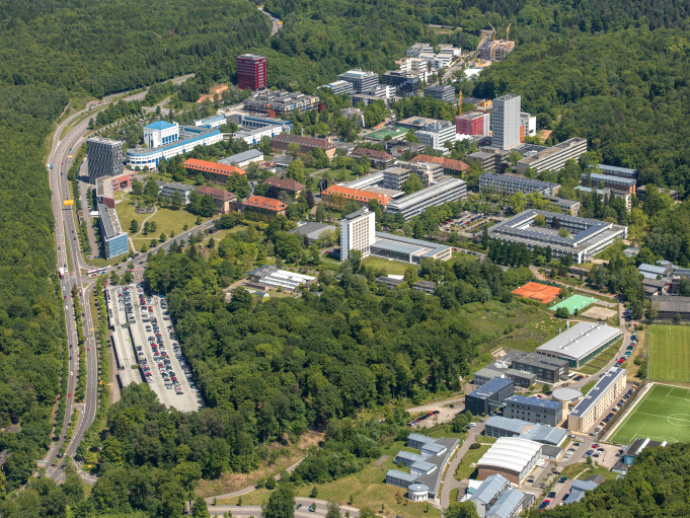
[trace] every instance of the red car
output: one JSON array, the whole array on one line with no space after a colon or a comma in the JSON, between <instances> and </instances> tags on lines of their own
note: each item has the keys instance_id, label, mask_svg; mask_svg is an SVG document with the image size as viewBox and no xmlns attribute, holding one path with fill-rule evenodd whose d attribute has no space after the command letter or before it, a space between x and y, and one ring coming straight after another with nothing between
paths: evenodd
<instances>
[{"instance_id":1,"label":"red car","mask_svg":"<svg viewBox=\"0 0 690 518\"><path fill-rule=\"evenodd\" d=\"M91 348L87 347L87 351L90 351L90 349Z\"/></svg>"},{"instance_id":2,"label":"red car","mask_svg":"<svg viewBox=\"0 0 690 518\"><path fill-rule=\"evenodd\" d=\"M68 398L71 398L71 393L68 393Z\"/></svg>"}]
</instances>

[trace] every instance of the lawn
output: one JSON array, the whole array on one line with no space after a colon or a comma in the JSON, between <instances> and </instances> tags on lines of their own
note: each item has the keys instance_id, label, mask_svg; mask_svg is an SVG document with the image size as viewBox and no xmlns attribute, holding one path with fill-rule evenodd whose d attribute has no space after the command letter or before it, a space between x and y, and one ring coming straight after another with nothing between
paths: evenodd
<instances>
[{"instance_id":1,"label":"lawn","mask_svg":"<svg viewBox=\"0 0 690 518\"><path fill-rule=\"evenodd\" d=\"M481 444L479 449L469 449L458 466L455 474L455 478L460 481L471 478L477 469L477 466L475 465L484 454L490 448L490 444Z\"/></svg>"},{"instance_id":2,"label":"lawn","mask_svg":"<svg viewBox=\"0 0 690 518\"><path fill-rule=\"evenodd\" d=\"M653 386L643 398L625 418L611 437L609 441L619 444L629 444L639 437L648 438L659 441L676 442L690 442L690 389L657 384Z\"/></svg>"},{"instance_id":3,"label":"lawn","mask_svg":"<svg viewBox=\"0 0 690 518\"><path fill-rule=\"evenodd\" d=\"M361 262L368 267L385 269L387 274L392 275L404 275L406 269L409 267L416 269L413 265L385 259L384 258L369 256Z\"/></svg>"},{"instance_id":4,"label":"lawn","mask_svg":"<svg viewBox=\"0 0 690 518\"><path fill-rule=\"evenodd\" d=\"M690 382L690 327L680 326L650 325L648 339L648 358L649 378L654 380L669 381Z\"/></svg>"},{"instance_id":5,"label":"lawn","mask_svg":"<svg viewBox=\"0 0 690 518\"><path fill-rule=\"evenodd\" d=\"M372 462L359 472L332 482L316 485L318 492L317 499L346 504L352 499L352 506L360 508L367 507L383 515L391 518L396 515L400 515L406 518L440 518L439 510L425 503L414 503L408 500L405 496L406 491L401 488L385 484L385 474L390 469L400 469L392 462L396 455L404 447L404 442L400 441L395 443L382 452L390 457L379 466L374 466ZM242 505L262 505L268 498L270 491L263 489L242 496ZM309 498L313 485L303 485L296 489L296 496ZM217 500L217 505L236 505L238 498ZM380 512L382 503L385 511Z\"/></svg>"},{"instance_id":6,"label":"lawn","mask_svg":"<svg viewBox=\"0 0 690 518\"><path fill-rule=\"evenodd\" d=\"M603 368L610 361L616 356L620 347L620 343L618 340L616 343L601 353L587 364L576 371L589 375L594 374Z\"/></svg>"}]
</instances>

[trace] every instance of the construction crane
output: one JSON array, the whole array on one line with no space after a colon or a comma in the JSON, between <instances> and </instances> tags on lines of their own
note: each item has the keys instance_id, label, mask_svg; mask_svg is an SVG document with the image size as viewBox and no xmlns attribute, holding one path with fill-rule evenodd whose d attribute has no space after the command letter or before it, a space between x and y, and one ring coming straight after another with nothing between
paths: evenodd
<instances>
[{"instance_id":1,"label":"construction crane","mask_svg":"<svg viewBox=\"0 0 690 518\"><path fill-rule=\"evenodd\" d=\"M509 41L509 31L512 24L511 22L506 29L506 40Z\"/></svg>"},{"instance_id":2,"label":"construction crane","mask_svg":"<svg viewBox=\"0 0 690 518\"><path fill-rule=\"evenodd\" d=\"M462 100L463 94L461 89L459 93L458 105L459 115L462 115Z\"/></svg>"},{"instance_id":3,"label":"construction crane","mask_svg":"<svg viewBox=\"0 0 690 518\"><path fill-rule=\"evenodd\" d=\"M490 23L489 24L493 32L492 33L492 41L495 41L496 31L495 27Z\"/></svg>"}]
</instances>

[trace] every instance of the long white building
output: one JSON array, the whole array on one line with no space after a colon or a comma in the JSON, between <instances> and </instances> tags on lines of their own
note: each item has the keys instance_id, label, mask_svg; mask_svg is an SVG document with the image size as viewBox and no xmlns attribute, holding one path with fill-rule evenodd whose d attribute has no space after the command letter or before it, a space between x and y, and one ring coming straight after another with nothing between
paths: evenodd
<instances>
[{"instance_id":1,"label":"long white building","mask_svg":"<svg viewBox=\"0 0 690 518\"><path fill-rule=\"evenodd\" d=\"M340 254L341 262L347 261L349 257L349 252L353 250L360 251L362 259L370 256L370 247L376 242L376 236L375 213L367 208L362 209L347 216L341 220L341 232L340 239L341 249Z\"/></svg>"},{"instance_id":2,"label":"long white building","mask_svg":"<svg viewBox=\"0 0 690 518\"><path fill-rule=\"evenodd\" d=\"M421 190L388 203L385 210L392 213L399 213L403 215L405 220L409 220L413 217L420 214L429 207L442 205L449 202L464 199L467 194L466 183L462 180L450 177L442 177L439 181Z\"/></svg>"}]
</instances>

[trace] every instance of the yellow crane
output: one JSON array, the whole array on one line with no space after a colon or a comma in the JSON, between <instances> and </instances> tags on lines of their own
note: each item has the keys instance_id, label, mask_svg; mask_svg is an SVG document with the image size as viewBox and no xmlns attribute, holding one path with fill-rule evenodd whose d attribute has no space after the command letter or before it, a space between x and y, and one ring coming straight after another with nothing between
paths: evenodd
<instances>
[{"instance_id":1,"label":"yellow crane","mask_svg":"<svg viewBox=\"0 0 690 518\"><path fill-rule=\"evenodd\" d=\"M512 24L511 22L506 29L506 39L508 42L509 38L509 31Z\"/></svg>"},{"instance_id":2,"label":"yellow crane","mask_svg":"<svg viewBox=\"0 0 690 518\"><path fill-rule=\"evenodd\" d=\"M494 26L490 23L489 24L493 32L492 35L492 41L496 40L495 39L496 34L496 30Z\"/></svg>"}]
</instances>

